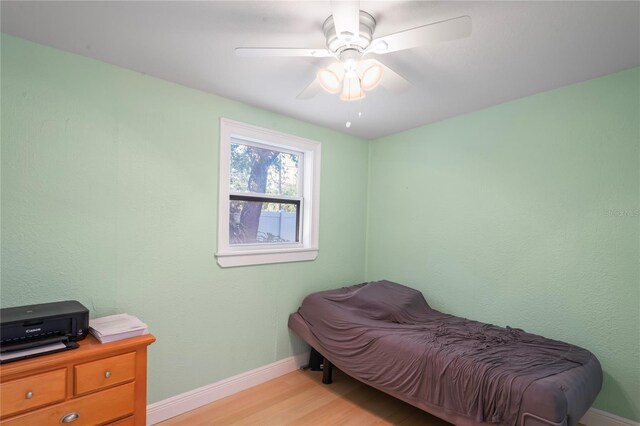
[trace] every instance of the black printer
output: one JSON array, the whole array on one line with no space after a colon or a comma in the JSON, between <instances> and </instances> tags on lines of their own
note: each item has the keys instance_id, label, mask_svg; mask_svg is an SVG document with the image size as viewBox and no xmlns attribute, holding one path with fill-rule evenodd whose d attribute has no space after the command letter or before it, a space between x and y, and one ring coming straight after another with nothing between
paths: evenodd
<instances>
[{"instance_id":1,"label":"black printer","mask_svg":"<svg viewBox=\"0 0 640 426\"><path fill-rule=\"evenodd\" d=\"M0 309L0 363L3 363L76 348L78 347L77 341L85 338L88 332L89 324L89 310L77 301L63 301L56 302Z\"/></svg>"}]
</instances>

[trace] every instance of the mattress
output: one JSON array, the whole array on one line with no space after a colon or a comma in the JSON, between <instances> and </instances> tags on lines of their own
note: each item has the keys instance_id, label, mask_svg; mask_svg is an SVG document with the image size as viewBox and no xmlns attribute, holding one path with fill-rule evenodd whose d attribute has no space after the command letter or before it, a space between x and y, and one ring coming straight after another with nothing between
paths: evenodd
<instances>
[{"instance_id":1,"label":"mattress","mask_svg":"<svg viewBox=\"0 0 640 426\"><path fill-rule=\"evenodd\" d=\"M289 327L337 367L354 378L459 426L485 425L547 426L551 425L574 426L591 405L601 387L602 375L600 364L594 355L579 347L533 335L518 329L498 327L444 314L431 308L419 291L387 281L382 281L315 293L306 297L300 309L289 317Z\"/></svg>"}]
</instances>

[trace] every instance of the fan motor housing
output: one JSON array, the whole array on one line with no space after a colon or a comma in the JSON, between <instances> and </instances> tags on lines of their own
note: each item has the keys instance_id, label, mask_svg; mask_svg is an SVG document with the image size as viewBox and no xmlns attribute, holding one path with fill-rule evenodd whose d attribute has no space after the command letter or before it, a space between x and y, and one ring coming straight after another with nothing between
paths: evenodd
<instances>
[{"instance_id":1,"label":"fan motor housing","mask_svg":"<svg viewBox=\"0 0 640 426\"><path fill-rule=\"evenodd\" d=\"M376 22L374 18L368 13L361 10L359 12L359 33L348 44L337 36L334 22L333 15L329 16L325 21L323 25L323 29L326 39L328 49L335 54L339 54L346 49L355 49L362 51L368 47L372 40Z\"/></svg>"}]
</instances>

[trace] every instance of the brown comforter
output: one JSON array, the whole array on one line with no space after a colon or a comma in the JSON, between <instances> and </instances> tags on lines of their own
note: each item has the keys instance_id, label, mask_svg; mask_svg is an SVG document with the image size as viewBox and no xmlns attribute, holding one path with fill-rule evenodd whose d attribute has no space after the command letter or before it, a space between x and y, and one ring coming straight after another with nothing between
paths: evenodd
<instances>
[{"instance_id":1,"label":"brown comforter","mask_svg":"<svg viewBox=\"0 0 640 426\"><path fill-rule=\"evenodd\" d=\"M453 412L473 418L477 421L515 426L523 393L533 381L565 371L584 364L593 356L589 351L576 346L527 333L519 329L499 327L445 314L430 308L421 292L389 281L381 281L311 294L305 298L298 312L308 324L311 331L322 345L316 349L345 372L379 388L401 393L410 399L421 400Z\"/></svg>"}]
</instances>

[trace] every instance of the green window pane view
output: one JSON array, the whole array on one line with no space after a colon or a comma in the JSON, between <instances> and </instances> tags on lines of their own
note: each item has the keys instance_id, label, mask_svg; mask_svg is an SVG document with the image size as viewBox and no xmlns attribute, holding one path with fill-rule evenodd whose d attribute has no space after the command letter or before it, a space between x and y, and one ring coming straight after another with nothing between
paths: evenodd
<instances>
[{"instance_id":1,"label":"green window pane view","mask_svg":"<svg viewBox=\"0 0 640 426\"><path fill-rule=\"evenodd\" d=\"M240 143L237 139L231 144L230 173L230 192L248 192L267 195L288 196L299 196L298 191L299 166L302 155L262 148Z\"/></svg>"}]
</instances>

